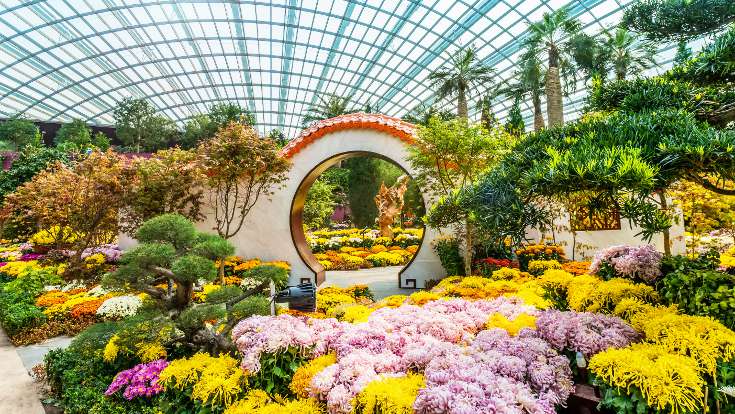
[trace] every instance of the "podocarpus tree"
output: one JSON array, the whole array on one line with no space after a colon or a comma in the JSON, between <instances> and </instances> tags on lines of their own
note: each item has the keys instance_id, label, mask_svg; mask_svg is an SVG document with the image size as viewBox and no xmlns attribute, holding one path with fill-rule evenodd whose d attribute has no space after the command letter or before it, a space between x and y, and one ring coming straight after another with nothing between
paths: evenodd
<instances>
[{"instance_id":1,"label":"podocarpus tree","mask_svg":"<svg viewBox=\"0 0 735 414\"><path fill-rule=\"evenodd\" d=\"M6 197L3 210L6 214L5 219L15 213L20 213L23 218L35 224L39 230L56 229L50 236L55 237L58 245L75 250L76 254L72 258L72 264L80 263L83 250L89 247L112 242L118 235L118 211L123 207L127 185L130 181L131 173L123 159L112 151L104 152L96 151L72 166L57 163L52 167L40 173Z\"/></svg>"},{"instance_id":2,"label":"podocarpus tree","mask_svg":"<svg viewBox=\"0 0 735 414\"><path fill-rule=\"evenodd\" d=\"M197 152L175 148L156 152L149 158L135 158L131 167L134 173L126 195L126 206L121 212L121 230L132 233L146 220L165 213L177 213L193 221L204 219L201 209L203 203L205 178L197 161Z\"/></svg>"},{"instance_id":3,"label":"podocarpus tree","mask_svg":"<svg viewBox=\"0 0 735 414\"><path fill-rule=\"evenodd\" d=\"M656 40L676 40L696 37L716 31L726 24L735 21L735 3L731 0L642 0L635 3L625 11L622 24L630 29L643 33L650 38Z\"/></svg>"},{"instance_id":4,"label":"podocarpus tree","mask_svg":"<svg viewBox=\"0 0 735 414\"><path fill-rule=\"evenodd\" d=\"M191 303L194 284L199 280L212 281L218 274L213 260L224 258L234 252L233 246L221 237L198 233L191 222L181 215L173 214L164 214L151 219L142 224L135 235L140 244L124 254L119 268L105 279L105 284L115 287L130 285L164 302L167 308L179 311L183 310ZM156 286L167 282L172 279L176 286L175 291L171 292Z\"/></svg>"},{"instance_id":5,"label":"podocarpus tree","mask_svg":"<svg viewBox=\"0 0 735 414\"><path fill-rule=\"evenodd\" d=\"M230 239L241 230L249 213L259 200L268 198L279 185L286 180L291 163L280 155L276 143L267 138L261 138L254 128L233 122L218 132L213 139L203 142L198 149L200 165L206 175L209 188L210 204L214 211L215 229L221 238ZM224 263L220 267L220 277L224 274Z\"/></svg>"},{"instance_id":6,"label":"podocarpus tree","mask_svg":"<svg viewBox=\"0 0 735 414\"><path fill-rule=\"evenodd\" d=\"M197 232L191 221L178 214L165 214L153 218L142 224L135 235L140 244L122 255L119 269L103 278L103 286L114 289L137 290L147 293L165 312L157 317L157 323L164 325L174 323L185 334L175 339L194 348L207 350L215 354L230 349L229 332L238 320L250 314L250 308L267 309L267 299L260 297L255 303L247 302L255 295L259 295L271 282L281 286L287 281L287 273L284 269L271 266L261 266L251 270L246 276L256 279L259 283L255 288L245 291L236 286L224 286L214 293L207 296L207 303L193 304L193 294L198 283L215 280L217 273L215 261L231 255L235 249L228 241L216 235ZM206 329L205 321L218 320L216 329ZM167 287L175 285L175 290Z\"/></svg>"},{"instance_id":7,"label":"podocarpus tree","mask_svg":"<svg viewBox=\"0 0 735 414\"><path fill-rule=\"evenodd\" d=\"M410 146L408 159L417 174L415 178L421 188L435 198L445 197L472 186L484 171L495 164L511 145L513 140L500 126L488 131L479 125L470 125L464 120L460 119L443 122L433 117L427 126L420 127L415 145ZM465 274L471 274L473 246L473 224L474 218L471 211L460 209L452 210L453 214L442 222L442 226L462 224L465 243Z\"/></svg>"}]
</instances>

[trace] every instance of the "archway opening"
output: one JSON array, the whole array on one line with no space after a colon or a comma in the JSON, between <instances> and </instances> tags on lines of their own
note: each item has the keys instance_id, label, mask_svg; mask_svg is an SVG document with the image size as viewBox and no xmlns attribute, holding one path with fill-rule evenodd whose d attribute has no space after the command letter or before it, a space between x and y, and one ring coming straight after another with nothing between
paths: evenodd
<instances>
[{"instance_id":1,"label":"archway opening","mask_svg":"<svg viewBox=\"0 0 735 414\"><path fill-rule=\"evenodd\" d=\"M425 211L424 199L410 174L396 162L380 154L366 151L352 151L335 155L321 162L309 172L298 187L291 207L291 231L293 240L301 258L314 274L317 284L344 286L366 283L378 297L408 292L400 289L400 274L414 259L423 242L424 227L421 218Z\"/></svg>"}]
</instances>

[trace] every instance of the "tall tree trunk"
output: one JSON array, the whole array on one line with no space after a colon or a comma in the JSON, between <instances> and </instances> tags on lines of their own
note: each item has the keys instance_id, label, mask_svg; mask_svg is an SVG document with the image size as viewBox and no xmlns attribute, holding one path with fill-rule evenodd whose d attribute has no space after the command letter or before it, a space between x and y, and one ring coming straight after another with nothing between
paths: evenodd
<instances>
[{"instance_id":1,"label":"tall tree trunk","mask_svg":"<svg viewBox=\"0 0 735 414\"><path fill-rule=\"evenodd\" d=\"M460 88L458 92L457 102L458 110L458 117L461 119L468 120L468 106L467 102L466 91L464 88Z\"/></svg>"},{"instance_id":2,"label":"tall tree trunk","mask_svg":"<svg viewBox=\"0 0 735 414\"><path fill-rule=\"evenodd\" d=\"M563 108L561 82L558 64L558 51L553 46L549 51L549 63L546 77L547 115L549 126L551 127L563 124Z\"/></svg>"},{"instance_id":3,"label":"tall tree trunk","mask_svg":"<svg viewBox=\"0 0 735 414\"><path fill-rule=\"evenodd\" d=\"M663 230L662 235L663 235L664 251L664 255L670 255L671 251L670 232L668 228ZM660 207L664 212L668 213L668 203L666 197L665 192L662 188L661 190L657 191L659 198Z\"/></svg>"},{"instance_id":4,"label":"tall tree trunk","mask_svg":"<svg viewBox=\"0 0 735 414\"><path fill-rule=\"evenodd\" d=\"M465 224L465 251L464 260L465 276L471 276L472 274L473 245L472 225L468 217Z\"/></svg>"},{"instance_id":5,"label":"tall tree trunk","mask_svg":"<svg viewBox=\"0 0 735 414\"><path fill-rule=\"evenodd\" d=\"M532 95L533 106L534 110L534 131L539 131L545 127L544 119L541 106L541 102L540 97L538 92L534 92Z\"/></svg>"}]
</instances>

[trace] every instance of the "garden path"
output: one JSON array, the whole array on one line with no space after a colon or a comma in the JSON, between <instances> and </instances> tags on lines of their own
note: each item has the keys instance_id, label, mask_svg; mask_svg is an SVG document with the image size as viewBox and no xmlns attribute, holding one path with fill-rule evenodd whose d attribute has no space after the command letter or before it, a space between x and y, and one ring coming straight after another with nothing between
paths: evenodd
<instances>
[{"instance_id":1,"label":"garden path","mask_svg":"<svg viewBox=\"0 0 735 414\"><path fill-rule=\"evenodd\" d=\"M43 414L44 410L39 400L36 386L22 362L15 348L10 342L4 331L0 330L0 413L17 414Z\"/></svg>"},{"instance_id":2,"label":"garden path","mask_svg":"<svg viewBox=\"0 0 735 414\"><path fill-rule=\"evenodd\" d=\"M398 287L398 274L404 266L389 266L366 269L362 269L350 271L326 271L326 280L322 286L327 286L348 287L357 284L365 284L369 286L374 296L376 301L385 297L398 294L409 295L419 289L407 289Z\"/></svg>"}]
</instances>

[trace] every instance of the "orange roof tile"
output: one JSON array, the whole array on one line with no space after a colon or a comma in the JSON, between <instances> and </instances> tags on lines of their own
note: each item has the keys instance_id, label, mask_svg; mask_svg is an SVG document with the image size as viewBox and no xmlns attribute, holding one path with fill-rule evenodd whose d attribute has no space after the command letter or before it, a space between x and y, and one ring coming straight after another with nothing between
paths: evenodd
<instances>
[{"instance_id":1,"label":"orange roof tile","mask_svg":"<svg viewBox=\"0 0 735 414\"><path fill-rule=\"evenodd\" d=\"M332 132L350 129L371 129L387 133L407 143L413 143L416 132L416 126L401 119L380 114L354 113L343 115L328 119L315 122L307 128L296 138L290 141L285 147L281 149L281 155L288 159L316 140Z\"/></svg>"}]
</instances>

